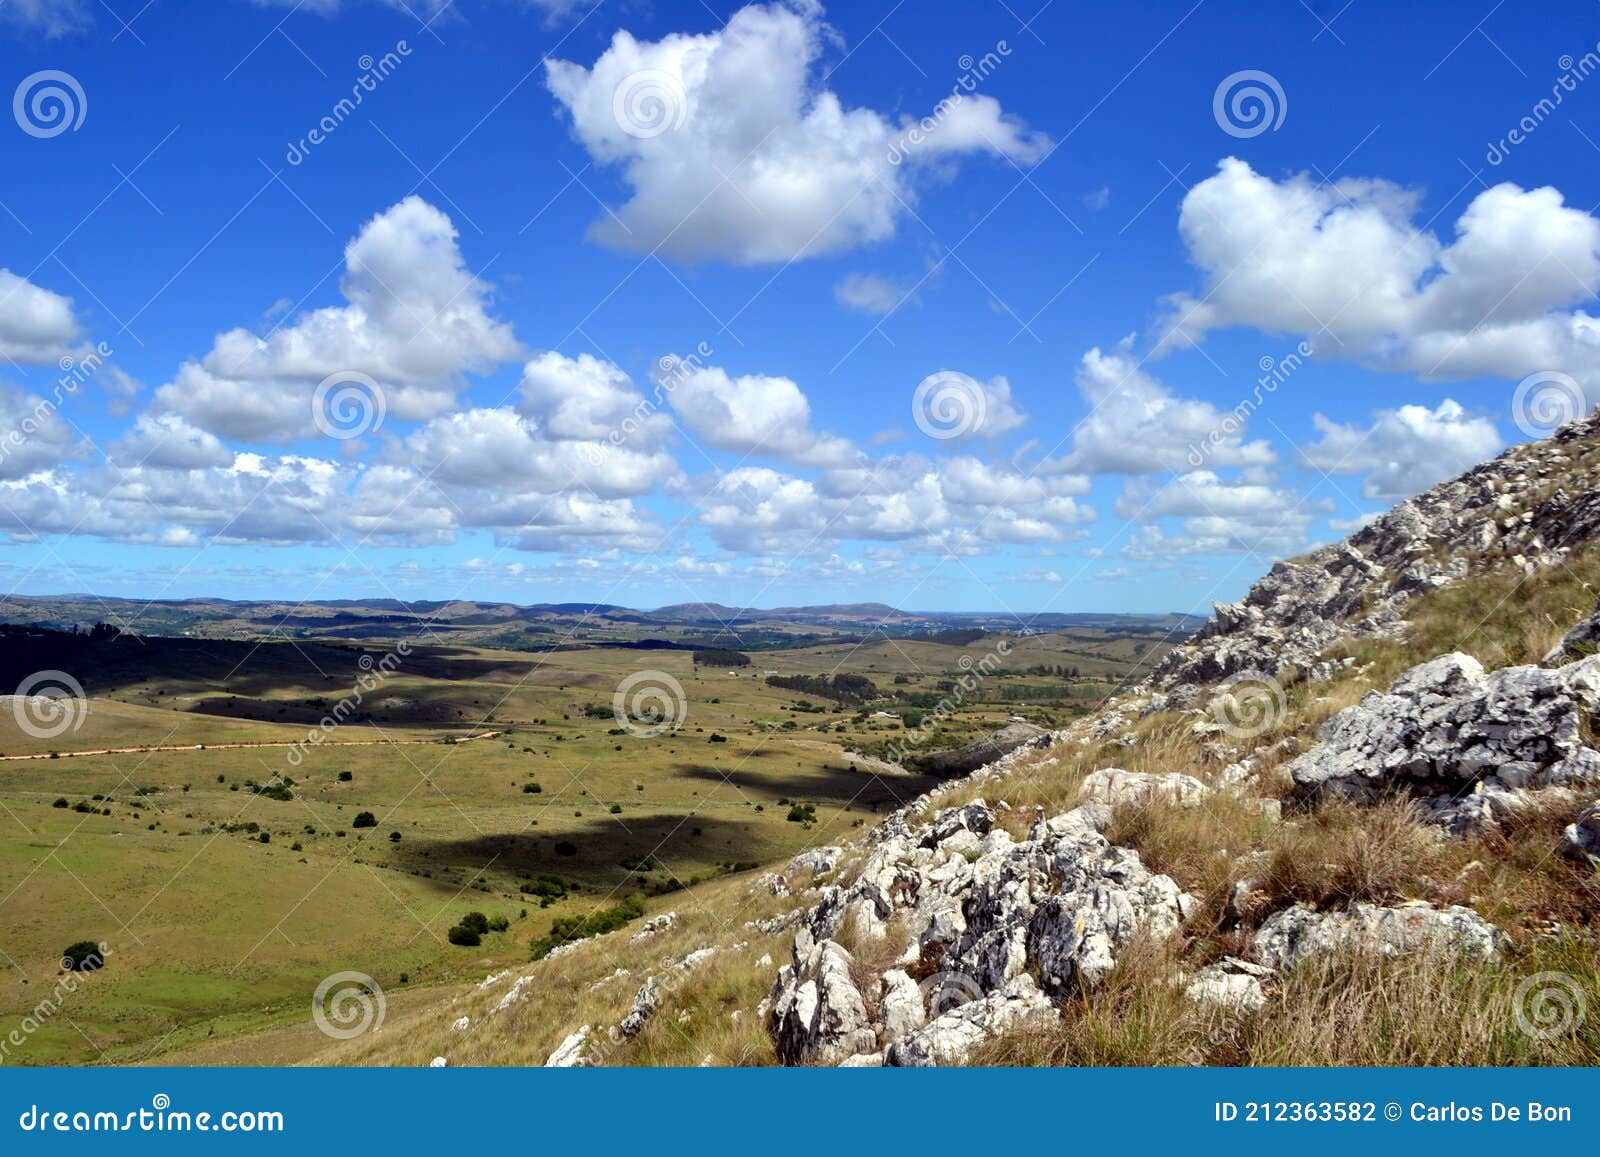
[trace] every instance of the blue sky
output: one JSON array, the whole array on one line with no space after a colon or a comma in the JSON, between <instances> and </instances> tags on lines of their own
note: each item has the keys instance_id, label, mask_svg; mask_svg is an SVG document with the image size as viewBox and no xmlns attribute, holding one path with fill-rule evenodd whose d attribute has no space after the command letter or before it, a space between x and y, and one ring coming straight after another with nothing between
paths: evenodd
<instances>
[{"instance_id":1,"label":"blue sky","mask_svg":"<svg viewBox=\"0 0 1600 1157\"><path fill-rule=\"evenodd\" d=\"M161 597L588 599L649 606L700 599L756 606L876 599L915 609L1198 610L1237 596L1275 560L1346 534L1371 514L1571 415L1600 392L1600 220L1600 12L1593 5L1163 4L781 4L323 0L312 3L0 0L0 59L14 114L0 128L0 514L0 590Z\"/></svg>"}]
</instances>

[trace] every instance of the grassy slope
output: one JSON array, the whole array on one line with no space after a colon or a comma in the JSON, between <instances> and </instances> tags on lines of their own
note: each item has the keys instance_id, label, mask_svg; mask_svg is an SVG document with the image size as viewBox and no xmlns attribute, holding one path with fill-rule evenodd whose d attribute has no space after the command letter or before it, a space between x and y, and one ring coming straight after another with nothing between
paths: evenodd
<instances>
[{"instance_id":1,"label":"grassy slope","mask_svg":"<svg viewBox=\"0 0 1600 1157\"><path fill-rule=\"evenodd\" d=\"M711 878L736 861L776 862L818 842L840 842L931 784L918 776L881 777L853 769L842 749L891 726L877 721L835 732L850 712L792 713L794 694L765 686L758 664L737 673L695 667L687 653L581 650L540 657L470 648L419 649L368 703L382 723L344 726L292 767L283 748L216 746L302 740L306 724L286 722L347 691L356 650L330 647L315 657L341 656L342 666L319 672L287 647L267 645L222 696L215 682L239 661L235 651L208 646L206 663L170 663L147 673L131 660L103 663L87 681L94 696L81 729L47 741L31 739L0 711L0 752L91 751L110 746L181 745L182 749L0 763L0 923L8 969L0 983L0 1023L17 1021L50 992L62 947L83 937L107 942L114 959L3 1063L163 1060L293 1058L327 1043L306 1021L307 995L328 973L351 968L373 975L393 996L396 1016L491 969L521 962L555 916L588 911L641 884L620 862L653 854L660 865L642 880L660 886ZM615 719L587 717L628 673L649 667L667 671L683 685L689 709L681 730L649 740L611 734ZM1099 650L1097 671L1124 670L1133 645L1086 632L1084 639L1026 641L1026 662L1083 662L1065 653ZM508 916L512 927L471 951L446 945L443 932L470 909ZM861 660L821 647L773 656L787 671L879 670L876 651ZM931 675L956 671L961 649L920 642L897 642L902 669ZM517 891L522 881L553 872L583 889L546 911ZM739 876L652 902L652 906L721 908ZM291 775L294 799L275 802L242 786ZM58 795L75 803L109 795L110 817L51 807ZM785 821L790 798L818 804L816 827ZM504 729L499 737L449 745L440 737ZM370 809L380 826L357 833L350 821ZM240 719L197 712L201 707L265 717ZM272 837L264 846L256 832L223 828L255 823Z\"/></svg>"},{"instance_id":2,"label":"grassy slope","mask_svg":"<svg viewBox=\"0 0 1600 1157\"><path fill-rule=\"evenodd\" d=\"M1488 838L1450 839L1417 821L1401 800L1369 809L1329 803L1273 822L1246 803L1219 792L1194 810L1142 804L1119 809L1111 836L1203 898L1202 909L1177 943L1139 946L1100 991L1067 1001L1059 1025L996 1042L978 1056L979 1064L1593 1064L1600 1063L1600 1000L1595 919L1600 909L1600 876L1555 854L1557 835L1572 811L1570 803L1532 810L1518 826ZM403 1029L324 1049L314 1059L334 1063L419 1065L440 1054L457 1064L539 1064L565 1035L586 1022L603 1029L620 1021L645 974L703 944L748 941L674 990L641 1037L608 1055L611 1064L771 1064L771 1046L751 1010L768 991L775 968L754 963L763 953L783 962L793 934L765 937L741 927L742 920L796 903L753 892L744 880L730 878L694 891L695 904L676 903L685 922L667 938L629 946L625 935L599 938L560 960L534 966L534 998L497 1017L488 1014L510 981L487 993L454 993L450 1002L409 1014ZM1527 579L1494 573L1427 596L1414 609L1410 639L1353 647L1357 666L1331 683L1290 685L1288 711L1259 744L1287 741L1282 759L1309 745L1320 722L1423 658L1458 648L1492 666L1537 661L1566 628L1591 610L1600 584L1600 549ZM1300 968L1282 979L1265 1014L1251 1019L1192 1005L1173 978L1244 946L1250 931L1272 912L1296 900L1333 908L1364 900L1390 904L1412 898L1471 905L1508 932L1509 946L1499 966L1344 956ZM1035 803L1054 813L1074 805L1082 776L1104 766L1210 775L1220 767L1193 730L1194 715L1162 712L1136 724L1134 744L1044 752L1000 789L1013 808L1005 820L1020 836ZM1578 985L1591 1015L1570 1033L1542 1040L1517 1028L1518 985L1541 972L1565 973ZM855 945L861 990L870 993L887 962L869 946ZM1248 876L1257 881L1242 923L1227 911L1235 884ZM467 1033L453 1033L451 1023L463 1014L473 1021ZM957 804L977 793L967 789L940 801ZM606 979L618 967L631 975Z\"/></svg>"}]
</instances>

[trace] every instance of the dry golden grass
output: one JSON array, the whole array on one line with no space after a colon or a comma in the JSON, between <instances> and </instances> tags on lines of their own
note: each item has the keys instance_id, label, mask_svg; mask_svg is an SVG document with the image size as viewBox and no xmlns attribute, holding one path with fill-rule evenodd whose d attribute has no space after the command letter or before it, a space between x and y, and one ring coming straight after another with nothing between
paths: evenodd
<instances>
[{"instance_id":1,"label":"dry golden grass","mask_svg":"<svg viewBox=\"0 0 1600 1157\"><path fill-rule=\"evenodd\" d=\"M1533 1029L1553 1027L1558 1021L1541 1020L1537 994L1576 993L1591 1013L1600 1005L1592 948L1553 942L1514 964L1457 965L1433 956L1391 959L1374 954L1347 953L1304 965L1286 974L1262 1012L1244 1015L1191 1002L1172 978L1179 963L1172 951L1149 946L1130 954L1098 992L1066 1002L1061 1021L992 1043L974 1059L985 1064L1098 1066L1159 1065L1374 1066L1419 1065L1592 1065L1600 1063L1600 1017L1573 1018L1568 1030L1543 1038L1522 1028L1517 1008ZM1520 985L1543 972L1568 977L1569 990L1546 978L1519 992Z\"/></svg>"}]
</instances>

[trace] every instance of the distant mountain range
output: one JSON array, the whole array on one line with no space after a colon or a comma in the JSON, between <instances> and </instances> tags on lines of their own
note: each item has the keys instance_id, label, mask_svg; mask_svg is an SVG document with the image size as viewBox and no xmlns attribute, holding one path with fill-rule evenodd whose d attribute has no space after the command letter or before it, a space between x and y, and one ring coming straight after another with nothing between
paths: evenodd
<instances>
[{"instance_id":1,"label":"distant mountain range","mask_svg":"<svg viewBox=\"0 0 1600 1157\"><path fill-rule=\"evenodd\" d=\"M1204 621L1189 614L1056 613L1023 615L995 612L910 612L879 603L810 605L764 609L731 607L714 603L684 603L646 610L612 604L571 602L527 605L459 600L338 599L309 602L207 598L150 601L81 594L0 597L0 623L81 630L102 621L142 635L183 635L217 637L376 638L419 631L443 638L489 645L542 648L567 643L638 643L658 634L663 642L752 648L819 642L842 636L926 636L956 628L1039 632L1084 629L1157 636L1187 635Z\"/></svg>"}]
</instances>

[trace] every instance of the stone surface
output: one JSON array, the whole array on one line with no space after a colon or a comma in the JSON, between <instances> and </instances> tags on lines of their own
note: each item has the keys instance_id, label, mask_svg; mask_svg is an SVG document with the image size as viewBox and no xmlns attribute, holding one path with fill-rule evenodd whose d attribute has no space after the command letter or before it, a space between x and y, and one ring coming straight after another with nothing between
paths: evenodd
<instances>
[{"instance_id":1,"label":"stone surface","mask_svg":"<svg viewBox=\"0 0 1600 1157\"><path fill-rule=\"evenodd\" d=\"M629 1011L619 1026L618 1031L623 1038L630 1039L637 1035L661 1005L661 993L654 977L649 977L637 991Z\"/></svg>"},{"instance_id":2,"label":"stone surface","mask_svg":"<svg viewBox=\"0 0 1600 1157\"><path fill-rule=\"evenodd\" d=\"M769 998L768 1026L781 1062L789 1065L805 1063L837 1064L852 1054L874 1051L877 1041L864 1001L851 976L853 960L848 951L834 941L825 939L806 945L807 936L797 938L793 963L782 967Z\"/></svg>"},{"instance_id":3,"label":"stone surface","mask_svg":"<svg viewBox=\"0 0 1600 1157\"><path fill-rule=\"evenodd\" d=\"M1085 778L1080 788L1080 800L1095 799L1117 806L1153 800L1162 802L1189 805L1198 804L1210 790L1202 782L1191 776L1179 773L1158 773L1127 771L1115 767L1095 770Z\"/></svg>"},{"instance_id":4,"label":"stone surface","mask_svg":"<svg viewBox=\"0 0 1600 1157\"><path fill-rule=\"evenodd\" d=\"M1580 813L1574 823L1566 827L1563 834L1562 851L1573 858L1583 858L1600 867L1600 800Z\"/></svg>"},{"instance_id":5,"label":"stone surface","mask_svg":"<svg viewBox=\"0 0 1600 1157\"><path fill-rule=\"evenodd\" d=\"M1584 727L1600 695L1600 657L1580 660L1557 669L1515 665L1488 673L1470 656L1452 652L1406 671L1386 693L1372 692L1359 704L1336 714L1319 729L1318 743L1287 766L1299 794L1310 799L1333 795L1364 802L1401 789L1420 798L1428 815L1455 832L1480 830L1519 805L1519 792L1554 787L1573 787L1600 782L1600 754L1584 745Z\"/></svg>"},{"instance_id":6,"label":"stone surface","mask_svg":"<svg viewBox=\"0 0 1600 1157\"><path fill-rule=\"evenodd\" d=\"M1491 567L1515 567L1525 573L1563 563L1572 546L1600 538L1600 489L1572 469L1574 455L1587 448L1577 444L1600 436L1600 418L1592 413L1565 425L1542 441L1524 444L1400 504L1342 542L1322 547L1295 561L1280 561L1235 604L1217 604L1211 622L1165 657L1148 682L1152 691L1175 692L1254 669L1276 677L1294 668L1314 676L1324 674L1322 653L1333 641L1397 636L1403 630L1405 613L1414 598Z\"/></svg>"},{"instance_id":7,"label":"stone surface","mask_svg":"<svg viewBox=\"0 0 1600 1157\"><path fill-rule=\"evenodd\" d=\"M927 1018L922 991L916 982L902 969L890 969L881 978L880 1013L879 1017L885 1039L891 1041L922 1027Z\"/></svg>"},{"instance_id":8,"label":"stone surface","mask_svg":"<svg viewBox=\"0 0 1600 1157\"><path fill-rule=\"evenodd\" d=\"M1497 960L1501 933L1468 907L1452 906L1440 909L1420 900L1389 908L1359 902L1348 911L1319 913L1305 905L1296 905L1270 918L1251 940L1252 953L1260 963L1279 969L1290 968L1308 959L1339 950L1370 951L1393 957L1422 953L1440 953L1478 960Z\"/></svg>"},{"instance_id":9,"label":"stone surface","mask_svg":"<svg viewBox=\"0 0 1600 1157\"><path fill-rule=\"evenodd\" d=\"M1058 1015L1030 977L1024 973L982 999L963 1004L891 1043L884 1055L885 1066L902 1067L951 1066L966 1064L975 1049L988 1040L1031 1024L1045 1024Z\"/></svg>"},{"instance_id":10,"label":"stone surface","mask_svg":"<svg viewBox=\"0 0 1600 1157\"><path fill-rule=\"evenodd\" d=\"M593 1029L591 1025L584 1025L561 1042L547 1060L544 1067L590 1067L591 1061L589 1047Z\"/></svg>"},{"instance_id":11,"label":"stone surface","mask_svg":"<svg viewBox=\"0 0 1600 1157\"><path fill-rule=\"evenodd\" d=\"M905 762L915 770L929 775L955 776L967 774L993 762L1003 755L1048 738L1048 733L1034 725L1020 722L1010 724L976 741L955 749L909 758Z\"/></svg>"},{"instance_id":12,"label":"stone surface","mask_svg":"<svg viewBox=\"0 0 1600 1157\"><path fill-rule=\"evenodd\" d=\"M1265 1006L1267 999L1263 983L1274 975L1272 969L1233 957L1226 957L1202 970L1185 987L1186 996L1197 1003L1245 1013L1258 1011Z\"/></svg>"}]
</instances>

